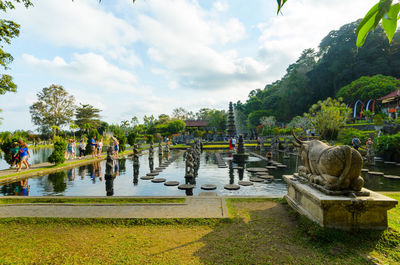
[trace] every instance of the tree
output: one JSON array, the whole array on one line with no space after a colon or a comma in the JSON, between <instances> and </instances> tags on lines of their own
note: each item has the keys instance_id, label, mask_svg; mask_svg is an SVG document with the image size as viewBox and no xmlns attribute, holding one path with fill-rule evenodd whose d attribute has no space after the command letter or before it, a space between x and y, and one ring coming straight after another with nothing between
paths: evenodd
<instances>
[{"instance_id":1,"label":"tree","mask_svg":"<svg viewBox=\"0 0 400 265\"><path fill-rule=\"evenodd\" d=\"M188 111L181 107L173 109L172 115L172 118L183 120L187 120L192 119L194 118L194 114L190 111Z\"/></svg>"},{"instance_id":2,"label":"tree","mask_svg":"<svg viewBox=\"0 0 400 265\"><path fill-rule=\"evenodd\" d=\"M54 125L60 127L70 122L74 114L75 108L74 101L74 97L67 92L62 86L52 85L47 88L43 88L42 91L37 94L38 100L30 107L30 111L32 118L33 123L39 127L42 133L47 133L50 131L50 127Z\"/></svg>"},{"instance_id":3,"label":"tree","mask_svg":"<svg viewBox=\"0 0 400 265\"><path fill-rule=\"evenodd\" d=\"M89 104L79 104L81 105L77 107L75 111L75 118L76 116L75 124L79 126L79 127L82 131L86 129L84 124L89 124L92 126L88 129L96 128L100 127L100 114L101 110L96 108Z\"/></svg>"},{"instance_id":4,"label":"tree","mask_svg":"<svg viewBox=\"0 0 400 265\"><path fill-rule=\"evenodd\" d=\"M305 113L304 116L311 121L315 128L319 131L321 135L327 139L335 138L337 135L339 129L345 125L351 111L348 107L347 109L346 106L341 99L335 100L337 99L328 98L323 101L319 101L310 108L309 113Z\"/></svg>"},{"instance_id":5,"label":"tree","mask_svg":"<svg viewBox=\"0 0 400 265\"><path fill-rule=\"evenodd\" d=\"M208 121L208 126L212 128L214 128L218 131L222 132L226 130L227 126L227 117L228 115L225 110L212 110L209 116Z\"/></svg>"},{"instance_id":6,"label":"tree","mask_svg":"<svg viewBox=\"0 0 400 265\"><path fill-rule=\"evenodd\" d=\"M75 130L79 128L79 126L73 123L69 125L69 127L72 132L73 130L73 137L75 140Z\"/></svg>"},{"instance_id":7,"label":"tree","mask_svg":"<svg viewBox=\"0 0 400 265\"><path fill-rule=\"evenodd\" d=\"M400 85L400 81L392 76L385 76L380 74L371 77L365 76L361 77L350 84L345 86L340 89L336 95L337 98L342 97L345 102L350 104L354 103L358 100L364 101L372 99L377 99L386 95L398 89Z\"/></svg>"},{"instance_id":8,"label":"tree","mask_svg":"<svg viewBox=\"0 0 400 265\"><path fill-rule=\"evenodd\" d=\"M133 116L131 120L131 123L132 127L137 127L135 126L139 125L139 121L137 117L135 116Z\"/></svg>"},{"instance_id":9,"label":"tree","mask_svg":"<svg viewBox=\"0 0 400 265\"><path fill-rule=\"evenodd\" d=\"M168 123L168 132L171 134L176 134L181 132L184 131L184 130L186 126L185 122L181 120L173 120Z\"/></svg>"},{"instance_id":10,"label":"tree","mask_svg":"<svg viewBox=\"0 0 400 265\"><path fill-rule=\"evenodd\" d=\"M248 118L248 122L249 126L254 127L255 127L261 124L260 121L262 117L272 116L271 115L271 111L269 110L257 110L249 114Z\"/></svg>"},{"instance_id":11,"label":"tree","mask_svg":"<svg viewBox=\"0 0 400 265\"><path fill-rule=\"evenodd\" d=\"M12 39L19 36L20 30L20 25L14 22L9 20L1 19L0 22L0 64L4 70L8 69L8 65L14 60L11 54L4 51L3 48L3 43L10 44ZM12 76L6 74L2 74L0 78L0 94L3 94L7 92L16 92L17 85L13 81ZM14 9L15 7L13 3L23 3L26 8L33 5L30 0L12 0L14 1L8 0L0 0L0 11L6 12L10 9Z\"/></svg>"}]
</instances>

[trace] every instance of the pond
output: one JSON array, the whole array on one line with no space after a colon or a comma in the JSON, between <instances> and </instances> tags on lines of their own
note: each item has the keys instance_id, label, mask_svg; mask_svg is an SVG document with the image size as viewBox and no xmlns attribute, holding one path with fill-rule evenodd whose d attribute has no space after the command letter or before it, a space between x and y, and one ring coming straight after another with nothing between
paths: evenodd
<instances>
[{"instance_id":1,"label":"pond","mask_svg":"<svg viewBox=\"0 0 400 265\"><path fill-rule=\"evenodd\" d=\"M47 162L48 157L50 156L53 150L53 148L29 148L29 153L30 151L31 158L28 160L30 164L37 164L45 162ZM0 152L0 170L6 169L10 167L10 165L5 161L3 152Z\"/></svg>"},{"instance_id":2,"label":"pond","mask_svg":"<svg viewBox=\"0 0 400 265\"><path fill-rule=\"evenodd\" d=\"M113 180L105 180L105 161L98 162L90 165L79 167L62 172L47 175L0 186L0 195L58 196L181 196L188 195L184 190L180 190L175 186L169 187L161 183L154 183L149 180L143 180L139 178L150 172L148 154L139 157L140 165L138 176L134 176L133 163L130 157L114 160L114 172L116 176ZM224 189L225 184L237 184L239 180L248 181L252 174L244 170L234 169L235 165L227 153L222 153L222 157L227 164L228 168L218 168L215 155L219 151L206 151L201 154L198 175L195 180L196 184L192 195L198 195L202 191L201 186L205 184L212 184L218 186L215 191L218 195L231 196L235 195L254 196L281 196L286 194L286 185L282 178L283 174L292 174L296 169L297 157L292 155L287 159L283 159L282 153L275 154L274 160L287 165L287 168L271 170L268 172L275 177L271 182L261 183L255 183L251 186L241 186L239 190L231 191ZM181 185L185 183L185 164L183 153L179 154L176 160L156 177L164 178L168 181L179 181ZM373 190L386 191L400 191L400 180L388 179L381 177L370 177L363 174L366 183L365 187ZM398 175L400 167L386 165L378 162L374 170L379 170L389 174ZM246 167L266 167L266 162L252 156L246 163ZM154 158L154 168L160 164L159 158L156 151ZM173 151L172 156L179 153Z\"/></svg>"}]
</instances>

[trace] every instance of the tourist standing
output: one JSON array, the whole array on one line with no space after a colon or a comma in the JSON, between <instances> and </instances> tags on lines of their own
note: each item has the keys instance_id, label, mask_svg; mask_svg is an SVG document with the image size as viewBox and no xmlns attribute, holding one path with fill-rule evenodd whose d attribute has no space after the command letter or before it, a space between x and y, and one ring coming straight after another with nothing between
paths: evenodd
<instances>
[{"instance_id":1,"label":"tourist standing","mask_svg":"<svg viewBox=\"0 0 400 265\"><path fill-rule=\"evenodd\" d=\"M118 155L119 149L119 142L117 138L113 137L112 136L114 148L114 156L115 158L119 158L119 153Z\"/></svg>"},{"instance_id":2,"label":"tourist standing","mask_svg":"<svg viewBox=\"0 0 400 265\"><path fill-rule=\"evenodd\" d=\"M232 150L232 137L230 137L229 142L229 149Z\"/></svg>"},{"instance_id":3,"label":"tourist standing","mask_svg":"<svg viewBox=\"0 0 400 265\"><path fill-rule=\"evenodd\" d=\"M352 144L354 149L358 150L359 146L360 148L360 143L361 143L360 139L356 137L355 136L352 140Z\"/></svg>"},{"instance_id":4,"label":"tourist standing","mask_svg":"<svg viewBox=\"0 0 400 265\"><path fill-rule=\"evenodd\" d=\"M234 151L236 143L236 139L234 136L232 139L232 148Z\"/></svg>"},{"instance_id":5,"label":"tourist standing","mask_svg":"<svg viewBox=\"0 0 400 265\"><path fill-rule=\"evenodd\" d=\"M80 143L79 146L79 157L81 157L85 155L86 149L86 144L84 138L82 138Z\"/></svg>"},{"instance_id":6,"label":"tourist standing","mask_svg":"<svg viewBox=\"0 0 400 265\"><path fill-rule=\"evenodd\" d=\"M13 149L12 147L10 151L12 158L12 166L11 164L10 169L14 167L15 164L17 168L19 161L20 163L19 152L19 147L18 142L14 142L13 145Z\"/></svg>"},{"instance_id":7,"label":"tourist standing","mask_svg":"<svg viewBox=\"0 0 400 265\"><path fill-rule=\"evenodd\" d=\"M26 169L29 169L28 159L30 156L29 150L27 145L21 138L19 141L19 159L20 157L19 167L17 170L17 172L20 172L22 168L22 164L24 164L26 167Z\"/></svg>"},{"instance_id":8,"label":"tourist standing","mask_svg":"<svg viewBox=\"0 0 400 265\"><path fill-rule=\"evenodd\" d=\"M100 158L101 156L103 144L103 138L101 138L97 143L97 154L98 152L97 157Z\"/></svg>"},{"instance_id":9,"label":"tourist standing","mask_svg":"<svg viewBox=\"0 0 400 265\"><path fill-rule=\"evenodd\" d=\"M367 152L370 148L371 150L373 146L373 140L372 142L371 138L368 138L367 143L366 141L366 146Z\"/></svg>"},{"instance_id":10,"label":"tourist standing","mask_svg":"<svg viewBox=\"0 0 400 265\"><path fill-rule=\"evenodd\" d=\"M95 158L97 155L97 151L96 138L97 137L93 136L90 141L91 148L92 154L92 158Z\"/></svg>"},{"instance_id":11,"label":"tourist standing","mask_svg":"<svg viewBox=\"0 0 400 265\"><path fill-rule=\"evenodd\" d=\"M72 159L73 157L73 148L72 139L69 139L67 147L67 159Z\"/></svg>"}]
</instances>

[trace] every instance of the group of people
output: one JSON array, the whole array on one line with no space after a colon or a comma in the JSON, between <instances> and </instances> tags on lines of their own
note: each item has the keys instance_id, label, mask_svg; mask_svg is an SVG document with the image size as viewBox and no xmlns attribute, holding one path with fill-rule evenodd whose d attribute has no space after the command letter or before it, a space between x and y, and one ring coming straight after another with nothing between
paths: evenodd
<instances>
[{"instance_id":1,"label":"group of people","mask_svg":"<svg viewBox=\"0 0 400 265\"><path fill-rule=\"evenodd\" d=\"M359 150L361 143L360 139L356 137L355 136L352 140L352 145L354 149ZM368 138L367 142L366 143L366 148L367 150L373 146L373 142L371 138Z\"/></svg>"},{"instance_id":2,"label":"group of people","mask_svg":"<svg viewBox=\"0 0 400 265\"><path fill-rule=\"evenodd\" d=\"M90 139L90 143L92 158L100 158L101 156L102 151L103 147L103 138L98 139L97 141L96 136L94 136ZM76 158L75 152L76 146L75 140L71 139L68 141L66 158L68 159L72 159ZM119 158L119 141L114 137L112 137L113 147L113 153L115 158ZM81 157L85 156L86 152L86 144L85 139L82 138L79 144L79 157Z\"/></svg>"},{"instance_id":3,"label":"group of people","mask_svg":"<svg viewBox=\"0 0 400 265\"><path fill-rule=\"evenodd\" d=\"M25 165L26 169L30 169L29 165L28 160L30 157L29 149L26 143L21 139L19 139L19 141L13 143L13 147L11 149L12 161L13 161L11 166L10 169L16 166L18 172L22 171L21 170L23 165Z\"/></svg>"}]
</instances>

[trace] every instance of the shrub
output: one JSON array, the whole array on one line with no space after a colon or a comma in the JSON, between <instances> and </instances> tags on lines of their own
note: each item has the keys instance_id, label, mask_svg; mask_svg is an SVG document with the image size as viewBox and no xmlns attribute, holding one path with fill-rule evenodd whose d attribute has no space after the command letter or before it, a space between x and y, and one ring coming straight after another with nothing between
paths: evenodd
<instances>
[{"instance_id":1,"label":"shrub","mask_svg":"<svg viewBox=\"0 0 400 265\"><path fill-rule=\"evenodd\" d=\"M11 153L11 149L13 148L13 144L14 142L18 142L18 138L16 137L8 137L1 143L0 147L1 149L4 153L4 158L7 163L11 165L13 161L13 159Z\"/></svg>"},{"instance_id":2,"label":"shrub","mask_svg":"<svg viewBox=\"0 0 400 265\"><path fill-rule=\"evenodd\" d=\"M390 135L384 135L378 138L377 139L375 145L376 150L379 155L382 156L385 160L394 161L400 162L400 133L396 133L398 134Z\"/></svg>"},{"instance_id":3,"label":"shrub","mask_svg":"<svg viewBox=\"0 0 400 265\"><path fill-rule=\"evenodd\" d=\"M127 137L127 143L131 146L133 146L134 145L136 141L137 135L135 132L130 132Z\"/></svg>"},{"instance_id":4,"label":"shrub","mask_svg":"<svg viewBox=\"0 0 400 265\"><path fill-rule=\"evenodd\" d=\"M61 164L65 161L65 153L67 145L67 142L63 139L60 137L56 137L54 140L54 149L53 153L49 156L48 161L51 163L55 163L56 165Z\"/></svg>"},{"instance_id":5,"label":"shrub","mask_svg":"<svg viewBox=\"0 0 400 265\"><path fill-rule=\"evenodd\" d=\"M369 132L365 132L354 128L346 128L339 131L338 138L343 144L348 145L352 145L352 140L354 137L359 138L362 144L366 142L370 136L370 134Z\"/></svg>"}]
</instances>

